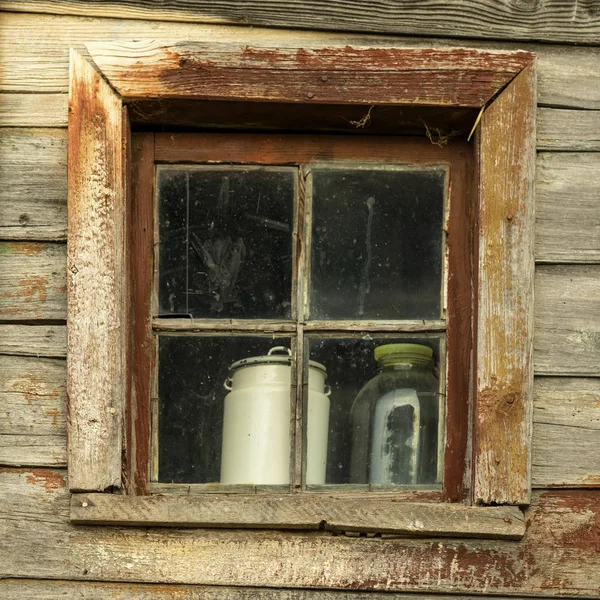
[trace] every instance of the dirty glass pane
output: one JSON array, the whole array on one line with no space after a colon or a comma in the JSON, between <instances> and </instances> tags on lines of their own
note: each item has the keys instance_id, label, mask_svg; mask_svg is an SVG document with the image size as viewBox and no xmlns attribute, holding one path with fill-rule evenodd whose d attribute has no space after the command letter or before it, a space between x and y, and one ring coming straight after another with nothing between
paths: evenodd
<instances>
[{"instance_id":1,"label":"dirty glass pane","mask_svg":"<svg viewBox=\"0 0 600 600\"><path fill-rule=\"evenodd\" d=\"M417 336L374 338L368 335L343 338L334 338L309 335L309 358L323 365L327 372L326 383L331 390L326 451L326 484L362 484L439 485L441 476L440 451L443 445L440 440L444 430L444 404L438 375L444 337L421 338ZM388 352L377 362L374 355L376 348L393 346L396 354ZM307 453L311 453L311 435L307 432Z\"/></svg>"},{"instance_id":2,"label":"dirty glass pane","mask_svg":"<svg viewBox=\"0 0 600 600\"><path fill-rule=\"evenodd\" d=\"M445 189L445 172L442 168L413 169L388 167L366 168L338 168L322 167L313 169L313 207L310 312L311 319L436 319L441 317L441 290L443 263L442 233Z\"/></svg>"},{"instance_id":3,"label":"dirty glass pane","mask_svg":"<svg viewBox=\"0 0 600 600\"><path fill-rule=\"evenodd\" d=\"M160 335L159 340L158 464L158 481L172 483L220 483L223 479L223 451L227 452L227 484L264 484L289 483L290 358L287 350L276 350L269 358L273 364L248 365L235 371L233 389L230 393L224 386L232 387L228 381L231 365L242 359L264 356L274 347L290 348L290 338L235 336L178 336ZM224 412L227 405L229 416Z\"/></svg>"},{"instance_id":4,"label":"dirty glass pane","mask_svg":"<svg viewBox=\"0 0 600 600\"><path fill-rule=\"evenodd\" d=\"M159 271L158 300L160 316L188 315L197 318L289 318L291 313L293 207L297 170L288 168L224 167L204 168L192 167L158 167Z\"/></svg>"}]
</instances>

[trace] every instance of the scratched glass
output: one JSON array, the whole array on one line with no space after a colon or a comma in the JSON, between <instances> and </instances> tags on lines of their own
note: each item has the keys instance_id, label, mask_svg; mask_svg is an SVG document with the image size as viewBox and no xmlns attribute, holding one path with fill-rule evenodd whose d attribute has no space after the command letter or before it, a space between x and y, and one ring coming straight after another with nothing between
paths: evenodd
<instances>
[{"instance_id":1,"label":"scratched glass","mask_svg":"<svg viewBox=\"0 0 600 600\"><path fill-rule=\"evenodd\" d=\"M442 167L412 168L378 166L362 168L322 167L312 169L313 209L310 290L310 319L383 319L388 320L439 319L441 315L441 300L443 261L443 224L445 189L445 171Z\"/></svg>"},{"instance_id":2,"label":"scratched glass","mask_svg":"<svg viewBox=\"0 0 600 600\"><path fill-rule=\"evenodd\" d=\"M224 387L230 374L230 365L242 359L266 355L273 346L290 347L290 338L282 338L247 336L207 336L193 335L179 336L159 335L158 404L157 408L158 428L158 481L168 483L219 483L221 476L221 462L223 438L224 405L228 390Z\"/></svg>"},{"instance_id":3,"label":"scratched glass","mask_svg":"<svg viewBox=\"0 0 600 600\"><path fill-rule=\"evenodd\" d=\"M431 348L433 352L433 364L437 373L443 358L443 335L431 335L425 338L414 335L380 337L367 335L334 338L310 334L308 338L310 359L324 365L327 371L327 384L331 390L325 484L364 484L373 483L369 476L376 435L376 422L358 422L363 416L352 408L362 389L381 372L381 366L375 360L375 348L389 344L417 344ZM419 395L419 420L418 430L410 431L411 420L407 418L407 409L401 405L395 406L378 425L387 432L387 436L378 436L387 441L389 458L394 459L401 457L409 440L418 440L418 464L415 483L436 487L440 482L438 474L442 459L439 437L443 431L444 407L441 393Z\"/></svg>"},{"instance_id":4,"label":"scratched glass","mask_svg":"<svg viewBox=\"0 0 600 600\"><path fill-rule=\"evenodd\" d=\"M291 168L263 168L247 167L158 167L159 272L158 299L160 316L188 316L196 318L291 318L293 207L297 177L296 170Z\"/></svg>"}]
</instances>

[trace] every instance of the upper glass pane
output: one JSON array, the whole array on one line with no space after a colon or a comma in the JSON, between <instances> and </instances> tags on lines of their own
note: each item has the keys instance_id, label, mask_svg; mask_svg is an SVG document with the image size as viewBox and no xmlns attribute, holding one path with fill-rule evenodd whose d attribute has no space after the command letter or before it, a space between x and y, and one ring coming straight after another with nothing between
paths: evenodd
<instances>
[{"instance_id":1,"label":"upper glass pane","mask_svg":"<svg viewBox=\"0 0 600 600\"><path fill-rule=\"evenodd\" d=\"M196 318L291 318L293 206L298 172L291 168L225 167L158 167L159 272L158 293L159 315L187 315Z\"/></svg>"},{"instance_id":2,"label":"upper glass pane","mask_svg":"<svg viewBox=\"0 0 600 600\"><path fill-rule=\"evenodd\" d=\"M441 315L441 295L444 250L442 234L445 192L445 169L440 167L424 168L383 166L365 167L315 167L312 172L313 208L310 286L310 319L439 319Z\"/></svg>"}]
</instances>

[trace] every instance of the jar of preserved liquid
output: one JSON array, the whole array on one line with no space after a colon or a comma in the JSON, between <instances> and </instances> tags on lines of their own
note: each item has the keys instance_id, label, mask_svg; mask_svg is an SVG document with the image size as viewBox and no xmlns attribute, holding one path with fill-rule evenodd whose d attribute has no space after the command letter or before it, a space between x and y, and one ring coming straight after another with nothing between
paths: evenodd
<instances>
[{"instance_id":1,"label":"jar of preserved liquid","mask_svg":"<svg viewBox=\"0 0 600 600\"><path fill-rule=\"evenodd\" d=\"M236 362L230 366L230 376L225 383L225 388L230 391L225 398L221 463L221 484L277 485L290 483L290 410L291 378L291 351L284 347L274 347L266 355L248 358ZM322 364L310 360L308 382L306 484L321 484L325 483L330 402L325 384L326 370Z\"/></svg>"},{"instance_id":2,"label":"jar of preserved liquid","mask_svg":"<svg viewBox=\"0 0 600 600\"><path fill-rule=\"evenodd\" d=\"M364 386L355 399L351 410L352 432L351 470L351 483L394 484L434 484L438 478L439 383L434 371L433 352L431 348L418 344L388 344L375 348L374 357L378 367L378 374Z\"/></svg>"}]
</instances>

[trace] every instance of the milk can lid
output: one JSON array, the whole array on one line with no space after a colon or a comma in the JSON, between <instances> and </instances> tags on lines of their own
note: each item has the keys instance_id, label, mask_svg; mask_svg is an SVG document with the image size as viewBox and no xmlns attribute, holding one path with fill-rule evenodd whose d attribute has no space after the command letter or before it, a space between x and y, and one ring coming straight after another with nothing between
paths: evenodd
<instances>
[{"instance_id":1,"label":"milk can lid","mask_svg":"<svg viewBox=\"0 0 600 600\"><path fill-rule=\"evenodd\" d=\"M264 364L281 365L291 365L292 360L291 355L291 349L281 346L279 347L275 347L270 349L267 355L258 356L242 359L233 363L230 367L230 372L240 368L248 366ZM309 363L309 367L326 373L326 367L320 363L311 360Z\"/></svg>"}]
</instances>

